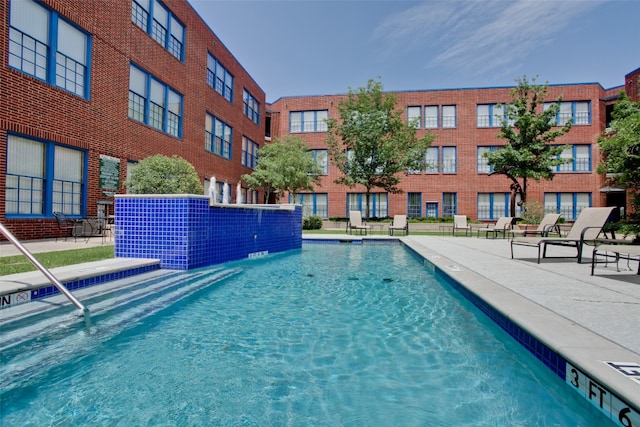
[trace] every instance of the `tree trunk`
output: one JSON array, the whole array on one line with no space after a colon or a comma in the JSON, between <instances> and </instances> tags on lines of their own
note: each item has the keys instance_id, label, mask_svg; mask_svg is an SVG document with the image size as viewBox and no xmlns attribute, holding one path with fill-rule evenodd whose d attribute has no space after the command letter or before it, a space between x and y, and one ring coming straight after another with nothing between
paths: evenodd
<instances>
[{"instance_id":1,"label":"tree trunk","mask_svg":"<svg viewBox=\"0 0 640 427\"><path fill-rule=\"evenodd\" d=\"M369 219L370 215L370 196L371 198L370 188L367 188L366 195L365 200L366 198L365 214L365 218L368 219Z\"/></svg>"}]
</instances>

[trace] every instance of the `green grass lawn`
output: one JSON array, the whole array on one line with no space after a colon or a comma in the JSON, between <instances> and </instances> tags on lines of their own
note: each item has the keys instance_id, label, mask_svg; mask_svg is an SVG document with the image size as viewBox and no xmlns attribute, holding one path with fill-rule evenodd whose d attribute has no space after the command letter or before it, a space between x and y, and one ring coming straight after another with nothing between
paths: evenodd
<instances>
[{"instance_id":1,"label":"green grass lawn","mask_svg":"<svg viewBox=\"0 0 640 427\"><path fill-rule=\"evenodd\" d=\"M107 245L103 246L84 249L69 250L50 252L32 254L41 264L48 268L58 267L63 266L114 258L114 245ZM0 257L0 276L36 270L36 267L23 255L15 255L17 256Z\"/></svg>"}]
</instances>

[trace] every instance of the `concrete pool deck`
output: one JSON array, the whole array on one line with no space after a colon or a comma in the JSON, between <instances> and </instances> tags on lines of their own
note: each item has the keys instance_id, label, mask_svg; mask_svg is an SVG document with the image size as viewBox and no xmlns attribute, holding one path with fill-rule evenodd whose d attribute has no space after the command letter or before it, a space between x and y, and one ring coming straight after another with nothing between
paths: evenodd
<instances>
[{"instance_id":1,"label":"concrete pool deck","mask_svg":"<svg viewBox=\"0 0 640 427\"><path fill-rule=\"evenodd\" d=\"M640 343L640 275L636 275L637 263L632 262L629 271L625 260L620 262L621 271L617 271L615 263L597 264L594 277L590 275L592 246L585 246L582 265L573 258L547 258L536 264L536 248L515 247L515 259L511 259L509 240L468 237L410 235L392 238L400 240L415 252L500 311L548 346L557 351L570 363L589 373L589 377L608 387L636 407L636 412L640 406L640 367ZM23 243L33 253L82 248L103 244L99 237L86 242L82 241L37 241ZM303 234L303 240L346 241L391 239L384 235L354 236L337 233L333 234ZM551 246L548 251L549 256L575 256L575 249ZM20 253L11 245L2 243L0 247L0 256L14 255ZM115 267L113 259L97 263L99 269ZM624 363L631 366L617 370L604 362ZM34 276L42 275L38 272L32 272Z\"/></svg>"}]
</instances>

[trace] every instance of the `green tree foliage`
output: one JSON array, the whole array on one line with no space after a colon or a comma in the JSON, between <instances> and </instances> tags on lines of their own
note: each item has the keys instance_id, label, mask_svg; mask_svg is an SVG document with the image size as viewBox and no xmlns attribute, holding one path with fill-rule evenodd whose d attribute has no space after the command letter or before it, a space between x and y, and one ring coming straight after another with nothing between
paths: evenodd
<instances>
[{"instance_id":1,"label":"green tree foliage","mask_svg":"<svg viewBox=\"0 0 640 427\"><path fill-rule=\"evenodd\" d=\"M313 191L314 185L319 183L322 171L315 161L306 143L296 136L287 135L281 140L276 139L271 143L264 145L258 152L258 164L251 174L242 176L242 180L251 188L264 188L268 198L270 192L274 192L279 196L288 191L295 198L295 194L303 190Z\"/></svg>"},{"instance_id":2,"label":"green tree foliage","mask_svg":"<svg viewBox=\"0 0 640 427\"><path fill-rule=\"evenodd\" d=\"M391 93L383 93L383 84L369 79L367 86L356 91L350 90L347 98L337 105L340 121L334 118L328 119L328 135L327 142L329 158L342 174L335 182L351 188L361 184L366 190L366 210L365 217L369 217L370 194L372 189L380 188L390 193L402 193L398 185L401 179L400 174L423 167L424 155L434 137L429 134L421 138L417 137L415 123L402 120L402 110L395 110L396 96Z\"/></svg>"},{"instance_id":3,"label":"green tree foliage","mask_svg":"<svg viewBox=\"0 0 640 427\"><path fill-rule=\"evenodd\" d=\"M625 186L630 193L633 213L629 215L631 228L636 233L640 233L640 103L631 101L623 91L620 99L614 106L610 128L604 135L599 137L598 141L604 156L604 160L598 167L598 172L602 174L608 173L609 183Z\"/></svg>"},{"instance_id":4,"label":"green tree foliage","mask_svg":"<svg viewBox=\"0 0 640 427\"><path fill-rule=\"evenodd\" d=\"M203 194L203 188L198 175L194 167L184 159L175 155L168 157L160 154L148 157L140 161L132 171L130 179L124 183L132 194Z\"/></svg>"},{"instance_id":5,"label":"green tree foliage","mask_svg":"<svg viewBox=\"0 0 640 427\"><path fill-rule=\"evenodd\" d=\"M562 127L556 127L556 116L559 111L561 96L545 110L541 110L548 92L548 84L536 85L534 77L530 83L525 75L516 80L517 84L511 91L512 102L505 107L507 119L503 119L501 129L497 136L507 141L503 149L484 154L494 171L490 174L505 174L512 182L510 187L512 193L510 210L511 216L515 216L515 194L520 194L522 203L526 203L527 181L530 178L538 181L542 179L552 180L554 173L552 168L573 160L559 157L566 147L550 145L554 140L569 131L571 127L571 120L567 121ZM522 177L522 184L518 181Z\"/></svg>"}]
</instances>

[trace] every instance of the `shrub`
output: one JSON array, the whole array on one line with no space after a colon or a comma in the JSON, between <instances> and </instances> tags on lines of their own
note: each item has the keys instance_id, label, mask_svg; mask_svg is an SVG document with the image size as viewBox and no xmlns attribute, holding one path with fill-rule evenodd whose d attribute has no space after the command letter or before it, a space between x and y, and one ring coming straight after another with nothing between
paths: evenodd
<instances>
[{"instance_id":1,"label":"shrub","mask_svg":"<svg viewBox=\"0 0 640 427\"><path fill-rule=\"evenodd\" d=\"M189 162L182 158L175 155L169 157L159 154L142 159L132 171L130 179L125 183L131 194L202 194L203 188L198 175L195 169Z\"/></svg>"},{"instance_id":2,"label":"shrub","mask_svg":"<svg viewBox=\"0 0 640 427\"><path fill-rule=\"evenodd\" d=\"M302 225L303 230L317 230L322 228L322 220L323 219L318 216L310 216L303 219L303 227Z\"/></svg>"},{"instance_id":3,"label":"shrub","mask_svg":"<svg viewBox=\"0 0 640 427\"><path fill-rule=\"evenodd\" d=\"M540 202L536 201L526 202L523 206L523 211L521 215L522 222L528 224L539 224L545 215L544 210L544 206Z\"/></svg>"}]
</instances>

